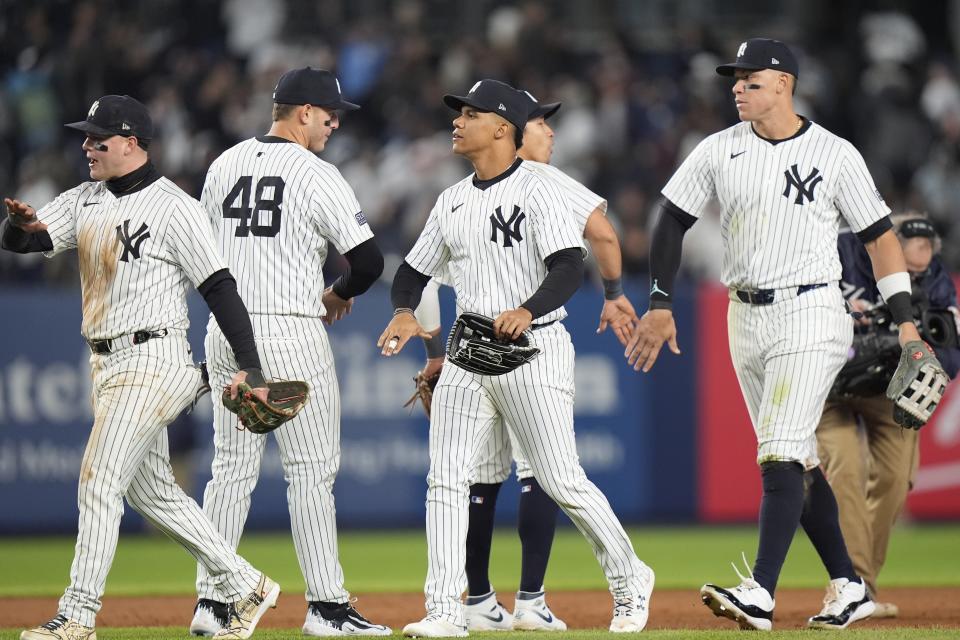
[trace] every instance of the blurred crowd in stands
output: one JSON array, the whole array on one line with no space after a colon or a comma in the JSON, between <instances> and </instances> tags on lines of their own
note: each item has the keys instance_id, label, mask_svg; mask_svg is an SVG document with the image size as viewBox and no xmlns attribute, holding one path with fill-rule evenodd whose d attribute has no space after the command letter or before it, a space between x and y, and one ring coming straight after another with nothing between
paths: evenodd
<instances>
[{"instance_id":1,"label":"blurred crowd in stands","mask_svg":"<svg viewBox=\"0 0 960 640\"><path fill-rule=\"evenodd\" d=\"M465 93L477 78L505 79L545 101L563 101L563 107L551 123L557 129L554 163L609 199L611 217L619 230L628 277L644 279L651 219L657 212L658 192L678 162L706 135L736 122L729 81L714 74L715 65L733 58L740 40L759 35L782 38L799 54L798 111L850 140L861 150L886 201L895 210L912 208L928 212L943 236L944 257L951 269L960 270L960 226L953 221L960 208L960 84L958 74L957 2L863 2L852 8L820 0L807 3L737 1L717 2L540 1L346 0L156 0L138 3L115 0L0 0L0 192L39 206L87 177L80 137L61 125L84 117L93 99L108 93L131 94L148 104L159 130L150 153L164 173L198 198L208 163L231 144L269 129L272 87L283 70L304 65L335 69L346 98L363 106L343 119L322 157L336 164L353 186L388 260L387 279L418 233L439 191L468 173L467 165L450 154L451 113L440 101L445 92ZM0 282L68 281L76 277L75 260L52 261L0 252ZM719 223L705 218L688 235L684 269L691 278L716 278L719 273Z\"/></svg>"}]
</instances>

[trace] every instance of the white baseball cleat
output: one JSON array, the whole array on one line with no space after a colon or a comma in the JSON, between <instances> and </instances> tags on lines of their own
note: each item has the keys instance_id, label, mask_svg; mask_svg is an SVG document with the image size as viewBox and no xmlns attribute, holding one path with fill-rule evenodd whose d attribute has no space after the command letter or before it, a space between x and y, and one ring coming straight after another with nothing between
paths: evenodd
<instances>
[{"instance_id":1,"label":"white baseball cleat","mask_svg":"<svg viewBox=\"0 0 960 640\"><path fill-rule=\"evenodd\" d=\"M465 605L465 615L468 631L503 631L512 629L514 618L497 600L495 592L491 590L488 594L477 596L468 596Z\"/></svg>"},{"instance_id":2,"label":"white baseball cleat","mask_svg":"<svg viewBox=\"0 0 960 640\"><path fill-rule=\"evenodd\" d=\"M391 629L383 625L375 624L367 619L354 608L351 602L337 603L315 601L308 604L308 610L302 630L304 635L321 637L342 636L386 636L392 633Z\"/></svg>"},{"instance_id":3,"label":"white baseball cleat","mask_svg":"<svg viewBox=\"0 0 960 640\"><path fill-rule=\"evenodd\" d=\"M608 631L616 633L630 633L643 631L648 621L650 601L655 581L655 574L651 568L645 566L646 572L645 580L641 588L641 592L630 598L615 600L613 617Z\"/></svg>"},{"instance_id":4,"label":"white baseball cleat","mask_svg":"<svg viewBox=\"0 0 960 640\"><path fill-rule=\"evenodd\" d=\"M808 627L818 629L844 629L852 623L870 616L875 610L875 604L867 592L862 579L854 582L844 578L839 578L831 581L827 588L823 608L819 614L810 618L808 622Z\"/></svg>"},{"instance_id":5,"label":"white baseball cleat","mask_svg":"<svg viewBox=\"0 0 960 640\"><path fill-rule=\"evenodd\" d=\"M193 617L189 629L190 635L208 637L212 636L227 626L229 608L227 604L203 598L196 603Z\"/></svg>"},{"instance_id":6,"label":"white baseball cleat","mask_svg":"<svg viewBox=\"0 0 960 640\"><path fill-rule=\"evenodd\" d=\"M402 631L403 635L409 637L465 637L469 635L466 626L460 626L443 619L437 615L431 614L418 622L407 624Z\"/></svg>"},{"instance_id":7,"label":"white baseball cleat","mask_svg":"<svg viewBox=\"0 0 960 640\"><path fill-rule=\"evenodd\" d=\"M251 637L259 620L268 609L275 608L281 591L279 585L262 573L259 582L255 590L249 593L242 599L229 605L228 625L216 633L213 637L228 640L241 640Z\"/></svg>"},{"instance_id":8,"label":"white baseball cleat","mask_svg":"<svg viewBox=\"0 0 960 640\"><path fill-rule=\"evenodd\" d=\"M743 558L749 577L743 576L735 565L731 563L741 582L738 586L728 589L712 584L705 584L700 591L702 601L717 617L725 617L738 623L740 629L770 631L772 627L773 611L775 607L775 601L768 591L755 581L744 554Z\"/></svg>"},{"instance_id":9,"label":"white baseball cleat","mask_svg":"<svg viewBox=\"0 0 960 640\"><path fill-rule=\"evenodd\" d=\"M512 628L516 630L537 631L564 631L568 628L564 621L555 616L545 601L545 592L542 590L538 592L528 592L518 591L516 597Z\"/></svg>"},{"instance_id":10,"label":"white baseball cleat","mask_svg":"<svg viewBox=\"0 0 960 640\"><path fill-rule=\"evenodd\" d=\"M35 628L23 631L20 636L20 640L96 640L96 635L94 627L87 627L74 620L68 619L63 614L59 614L49 621Z\"/></svg>"}]
</instances>

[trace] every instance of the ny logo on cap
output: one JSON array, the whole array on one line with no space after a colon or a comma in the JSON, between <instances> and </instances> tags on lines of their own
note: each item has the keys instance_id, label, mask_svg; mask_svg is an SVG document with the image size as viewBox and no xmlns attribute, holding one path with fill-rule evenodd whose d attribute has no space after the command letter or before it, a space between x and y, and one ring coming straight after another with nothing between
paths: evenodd
<instances>
[{"instance_id":1,"label":"ny logo on cap","mask_svg":"<svg viewBox=\"0 0 960 640\"><path fill-rule=\"evenodd\" d=\"M483 81L477 81L472 87L469 92L470 94L474 93L481 83Z\"/></svg>"},{"instance_id":2,"label":"ny logo on cap","mask_svg":"<svg viewBox=\"0 0 960 640\"><path fill-rule=\"evenodd\" d=\"M535 103L538 103L538 100L528 91L524 90L523 92Z\"/></svg>"},{"instance_id":3,"label":"ny logo on cap","mask_svg":"<svg viewBox=\"0 0 960 640\"><path fill-rule=\"evenodd\" d=\"M88 118L92 118L97 110L99 106L99 100L98 100L93 103L88 112Z\"/></svg>"},{"instance_id":4,"label":"ny logo on cap","mask_svg":"<svg viewBox=\"0 0 960 640\"><path fill-rule=\"evenodd\" d=\"M747 42L742 42L738 50L737 55L738 58L742 57L745 53L747 46Z\"/></svg>"},{"instance_id":5,"label":"ny logo on cap","mask_svg":"<svg viewBox=\"0 0 960 640\"><path fill-rule=\"evenodd\" d=\"M339 96L340 95L342 95L342 91L340 85L339 80L335 78L335 80Z\"/></svg>"}]
</instances>

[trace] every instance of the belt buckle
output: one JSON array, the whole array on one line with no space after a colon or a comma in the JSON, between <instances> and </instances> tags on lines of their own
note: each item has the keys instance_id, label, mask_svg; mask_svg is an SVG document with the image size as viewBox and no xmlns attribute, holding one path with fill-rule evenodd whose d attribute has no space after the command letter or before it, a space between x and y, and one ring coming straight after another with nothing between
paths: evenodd
<instances>
[{"instance_id":1,"label":"belt buckle","mask_svg":"<svg viewBox=\"0 0 960 640\"><path fill-rule=\"evenodd\" d=\"M151 339L151 332L144 330L140 330L135 332L134 331L132 343L135 345L141 344Z\"/></svg>"}]
</instances>

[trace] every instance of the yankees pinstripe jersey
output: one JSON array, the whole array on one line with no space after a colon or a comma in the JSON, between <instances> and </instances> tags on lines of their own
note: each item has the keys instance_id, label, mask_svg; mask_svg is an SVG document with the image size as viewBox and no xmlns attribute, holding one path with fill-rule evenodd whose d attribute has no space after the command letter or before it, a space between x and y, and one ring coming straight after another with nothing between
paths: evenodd
<instances>
[{"instance_id":1,"label":"yankees pinstripe jersey","mask_svg":"<svg viewBox=\"0 0 960 640\"><path fill-rule=\"evenodd\" d=\"M547 275L544 258L565 248L580 248L583 252L582 236L571 217L560 189L527 162L518 160L507 172L490 181L475 181L472 174L441 193L418 240L405 259L416 270L435 277L442 275L446 266L457 295L458 313L466 310L494 317L506 310L516 308L532 296ZM541 323L566 318L566 310L561 307L537 319Z\"/></svg>"},{"instance_id":2,"label":"yankees pinstripe jersey","mask_svg":"<svg viewBox=\"0 0 960 640\"><path fill-rule=\"evenodd\" d=\"M559 169L551 165L525 159L524 164L547 180L551 180L559 187L564 200L570 206L569 211L582 237L589 218L593 211L599 208L605 214L607 210L607 200L598 195ZM449 273L449 269L445 269L436 279L441 285L453 286L453 281Z\"/></svg>"},{"instance_id":3,"label":"yankees pinstripe jersey","mask_svg":"<svg viewBox=\"0 0 960 640\"><path fill-rule=\"evenodd\" d=\"M189 286L198 286L215 272L227 268L216 248L206 217L197 202L168 179L162 177L145 188L118 198L101 182L86 182L63 193L36 213L47 226L54 248L45 254L49 257L74 247L78 250L82 292L83 318L81 332L89 340L107 339L141 330L186 329L189 324L185 295Z\"/></svg>"},{"instance_id":4,"label":"yankees pinstripe jersey","mask_svg":"<svg viewBox=\"0 0 960 640\"><path fill-rule=\"evenodd\" d=\"M595 193L561 170L552 165L534 161L526 160L525 164L545 178L554 182L559 188L582 236L588 219L592 212L598 208L605 214L607 210L607 200Z\"/></svg>"},{"instance_id":5,"label":"yankees pinstripe jersey","mask_svg":"<svg viewBox=\"0 0 960 640\"><path fill-rule=\"evenodd\" d=\"M320 317L326 312L321 297L325 287L322 268L327 256L329 239L341 254L374 237L353 191L335 166L320 159L301 145L277 137L259 136L240 143L224 152L212 165L207 174L201 200L215 231L220 251L231 266L241 295L250 313Z\"/></svg>"},{"instance_id":6,"label":"yankees pinstripe jersey","mask_svg":"<svg viewBox=\"0 0 960 640\"><path fill-rule=\"evenodd\" d=\"M724 249L721 279L727 286L742 289L767 289L840 281L841 271L836 245L841 214L854 231L862 231L890 213L876 188L860 153L847 141L807 120L796 136L774 143L757 136L749 122L743 122L705 138L690 154L661 192L665 197L691 216L700 217L710 199L716 196L722 208L721 227Z\"/></svg>"}]
</instances>

